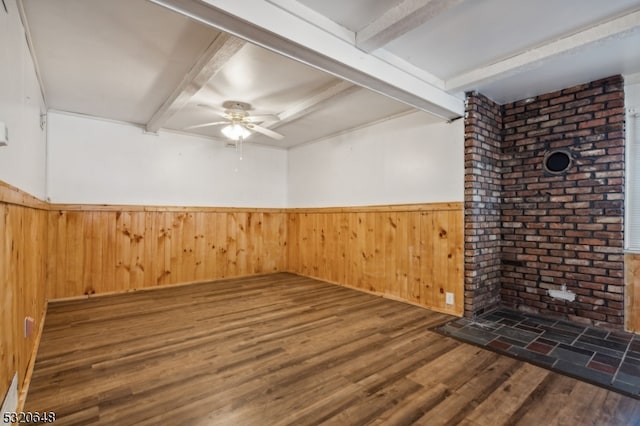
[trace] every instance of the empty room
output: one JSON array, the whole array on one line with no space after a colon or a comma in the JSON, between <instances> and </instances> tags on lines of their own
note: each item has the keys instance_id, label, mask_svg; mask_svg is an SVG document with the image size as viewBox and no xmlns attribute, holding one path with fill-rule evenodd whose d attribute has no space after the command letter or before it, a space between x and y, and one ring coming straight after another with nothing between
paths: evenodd
<instances>
[{"instance_id":1,"label":"empty room","mask_svg":"<svg viewBox=\"0 0 640 426\"><path fill-rule=\"evenodd\" d=\"M624 425L640 422L640 0L351 0L0 0L0 424L119 425L411 425Z\"/></svg>"}]
</instances>

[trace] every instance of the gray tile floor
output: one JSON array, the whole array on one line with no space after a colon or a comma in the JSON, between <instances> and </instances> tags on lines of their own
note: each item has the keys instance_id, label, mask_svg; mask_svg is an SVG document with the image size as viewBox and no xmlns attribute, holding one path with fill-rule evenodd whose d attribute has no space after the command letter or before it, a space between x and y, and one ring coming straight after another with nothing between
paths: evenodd
<instances>
[{"instance_id":1,"label":"gray tile floor","mask_svg":"<svg viewBox=\"0 0 640 426\"><path fill-rule=\"evenodd\" d=\"M504 309L500 309L481 316L474 320L460 318L437 328L436 331L463 341L489 348L500 353L504 353L549 369L640 398L640 336L629 333L599 329L558 320L549 319Z\"/></svg>"}]
</instances>

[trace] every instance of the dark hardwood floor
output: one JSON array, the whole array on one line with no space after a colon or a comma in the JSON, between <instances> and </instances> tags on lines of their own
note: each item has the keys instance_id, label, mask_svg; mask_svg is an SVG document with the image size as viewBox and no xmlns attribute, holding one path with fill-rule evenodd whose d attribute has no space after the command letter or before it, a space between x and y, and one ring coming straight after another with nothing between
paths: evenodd
<instances>
[{"instance_id":1,"label":"dark hardwood floor","mask_svg":"<svg viewBox=\"0 0 640 426\"><path fill-rule=\"evenodd\" d=\"M640 401L433 333L428 329L452 317L288 273L263 276L50 304L25 411L56 411L59 425L299 425L323 423L341 425L369 424L560 425L623 425L640 423Z\"/></svg>"}]
</instances>

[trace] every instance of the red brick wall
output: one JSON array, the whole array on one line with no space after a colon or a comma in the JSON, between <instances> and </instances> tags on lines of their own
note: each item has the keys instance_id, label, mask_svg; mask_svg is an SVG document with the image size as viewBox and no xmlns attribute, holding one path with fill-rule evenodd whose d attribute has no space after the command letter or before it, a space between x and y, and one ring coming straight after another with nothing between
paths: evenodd
<instances>
[{"instance_id":1,"label":"red brick wall","mask_svg":"<svg viewBox=\"0 0 640 426\"><path fill-rule=\"evenodd\" d=\"M502 304L521 310L599 325L622 327L624 315L623 278L624 132L624 95L622 77L616 76L504 105L499 108L501 118L495 118L496 106L481 117L476 117L474 110L482 95L472 94L468 96L468 115L465 139L471 152L465 154L467 187L466 191L469 226L466 235L468 257L466 261L468 296L475 296L469 290L483 284L472 281L478 271L491 264L490 287L494 286L493 269L496 255L500 258L500 294ZM566 149L573 157L573 164L564 175L552 175L543 169L543 157L550 149ZM496 170L500 170L499 232L492 214L488 220L479 206L488 206L492 213L496 208L495 191L489 195L481 185L496 181ZM474 233L484 220L488 231L501 236L498 256L494 246L485 250L486 235L479 239ZM558 288L563 284L578 296L573 303L548 297L548 290ZM478 120L485 121L492 128L501 121L499 150L494 137L484 137ZM475 170L487 161L478 152L500 153L498 162L492 162L491 169ZM473 312L478 302L468 301L469 312ZM489 264L478 253L491 253ZM480 305L485 300L480 293ZM480 215L473 219L474 211Z\"/></svg>"},{"instance_id":2,"label":"red brick wall","mask_svg":"<svg viewBox=\"0 0 640 426\"><path fill-rule=\"evenodd\" d=\"M497 306L500 300L501 260L501 224L500 220L501 184L501 146L502 116L500 106L481 94L469 93L466 100L465 131L465 316L472 317Z\"/></svg>"},{"instance_id":3,"label":"red brick wall","mask_svg":"<svg viewBox=\"0 0 640 426\"><path fill-rule=\"evenodd\" d=\"M502 218L503 235L502 302L510 306L547 315L556 315L582 322L605 323L618 326L623 325L623 278L624 132L624 94L622 77L616 76L504 105L502 182L503 188ZM565 148L575 160L565 175L553 175L543 171L543 159L546 152L555 148ZM550 298L546 290L558 288L562 283L578 296L573 303Z\"/></svg>"}]
</instances>

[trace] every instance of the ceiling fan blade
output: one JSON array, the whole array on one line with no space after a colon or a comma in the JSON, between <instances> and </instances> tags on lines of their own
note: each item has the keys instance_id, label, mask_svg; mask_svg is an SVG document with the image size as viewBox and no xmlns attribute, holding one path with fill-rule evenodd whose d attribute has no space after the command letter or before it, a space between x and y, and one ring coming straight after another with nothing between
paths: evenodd
<instances>
[{"instance_id":1,"label":"ceiling fan blade","mask_svg":"<svg viewBox=\"0 0 640 426\"><path fill-rule=\"evenodd\" d=\"M249 130L254 130L267 136L277 140L281 140L285 137L284 136L276 132L271 130L264 127L249 123L245 125Z\"/></svg>"},{"instance_id":2,"label":"ceiling fan blade","mask_svg":"<svg viewBox=\"0 0 640 426\"><path fill-rule=\"evenodd\" d=\"M245 117L244 120L251 123L258 122L275 122L280 120L279 116L278 116L274 114L265 114L263 115L253 115Z\"/></svg>"},{"instance_id":3,"label":"ceiling fan blade","mask_svg":"<svg viewBox=\"0 0 640 426\"><path fill-rule=\"evenodd\" d=\"M226 124L228 124L228 121L219 121L215 122L212 122L195 125L190 126L182 128L182 130L188 130L205 127L210 126Z\"/></svg>"}]
</instances>

